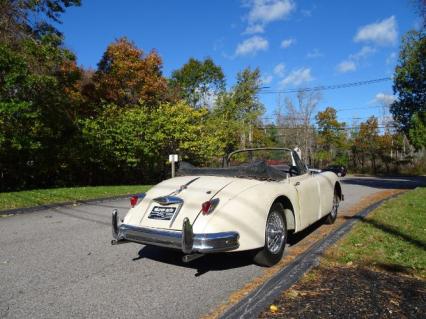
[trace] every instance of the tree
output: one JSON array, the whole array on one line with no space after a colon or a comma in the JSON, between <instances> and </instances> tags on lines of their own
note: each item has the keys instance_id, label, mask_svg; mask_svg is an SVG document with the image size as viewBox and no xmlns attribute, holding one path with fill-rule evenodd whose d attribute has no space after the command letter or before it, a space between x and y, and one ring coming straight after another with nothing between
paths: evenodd
<instances>
[{"instance_id":1,"label":"tree","mask_svg":"<svg viewBox=\"0 0 426 319\"><path fill-rule=\"evenodd\" d=\"M426 147L426 113L417 113L412 116L411 126L409 130L409 138L413 146L418 150L419 150Z\"/></svg>"},{"instance_id":2,"label":"tree","mask_svg":"<svg viewBox=\"0 0 426 319\"><path fill-rule=\"evenodd\" d=\"M213 110L214 118L223 124L218 126L225 141L226 141L225 152L233 151L239 144L241 147L252 146L256 143L261 145L264 135L254 128L261 123L260 118L264 111L264 105L259 101L258 95L261 85L259 69L253 69L247 68L237 74L237 81L231 91L219 95L217 101L215 109Z\"/></svg>"},{"instance_id":3,"label":"tree","mask_svg":"<svg viewBox=\"0 0 426 319\"><path fill-rule=\"evenodd\" d=\"M69 154L73 148L73 140L77 130L76 123L79 106L78 102L79 90L76 84L80 76L80 70L76 67L74 57L69 52L53 44L44 37L40 41L24 40L19 50L15 50L5 45L0 45L0 106L0 120L2 127L0 134L0 155L2 187L12 188L51 185L63 171L74 158Z\"/></svg>"},{"instance_id":4,"label":"tree","mask_svg":"<svg viewBox=\"0 0 426 319\"><path fill-rule=\"evenodd\" d=\"M366 121L360 124L360 128L356 135L353 145L354 150L353 151L355 154L358 153L361 155L360 159L362 168L364 167L365 161L364 156L366 155L370 159L374 174L377 170L377 164L376 166L378 156L377 152L378 148L378 120L373 116Z\"/></svg>"},{"instance_id":5,"label":"tree","mask_svg":"<svg viewBox=\"0 0 426 319\"><path fill-rule=\"evenodd\" d=\"M141 182L154 182L166 177L166 162L168 154L178 153L183 160L189 160L195 164L205 163L208 159L217 154L219 141L214 135L214 130L208 128L207 120L208 112L206 108L195 109L182 101L176 104L162 103L155 109L150 109L145 105L134 105L123 109L112 104L107 106L98 118L82 120L83 132L90 155L89 172L92 176L91 183Z\"/></svg>"},{"instance_id":6,"label":"tree","mask_svg":"<svg viewBox=\"0 0 426 319\"><path fill-rule=\"evenodd\" d=\"M414 114L426 112L426 39L424 30L422 31L409 31L403 38L401 52L400 50L399 62L395 70L393 91L398 94L398 98L391 106L390 110L395 120L399 125L401 130L407 134L412 124L411 122Z\"/></svg>"},{"instance_id":7,"label":"tree","mask_svg":"<svg viewBox=\"0 0 426 319\"><path fill-rule=\"evenodd\" d=\"M121 38L109 45L98 65L98 69L92 79L97 87L99 98L122 107L129 105L136 105L140 100L152 107L164 100L167 89L167 81L162 75L162 60L156 51L152 51L147 55L133 43L125 38Z\"/></svg>"},{"instance_id":8,"label":"tree","mask_svg":"<svg viewBox=\"0 0 426 319\"><path fill-rule=\"evenodd\" d=\"M50 22L61 23L60 15L65 12L66 8L73 6L80 6L82 0L0 0L0 41L4 43L14 43L28 37L38 39L48 34L57 36L61 38L61 33Z\"/></svg>"},{"instance_id":9,"label":"tree","mask_svg":"<svg viewBox=\"0 0 426 319\"><path fill-rule=\"evenodd\" d=\"M319 150L318 154L320 158L321 162L320 166L322 166L322 161L324 160L331 161L335 159L338 154L339 156L338 162L342 164L348 164L346 163L341 163L344 156L345 144L345 135L344 131L345 123L338 122L337 117L337 113L335 109L331 107L327 107L324 111L318 112L315 118L316 118L318 128L318 132L317 143Z\"/></svg>"},{"instance_id":10,"label":"tree","mask_svg":"<svg viewBox=\"0 0 426 319\"><path fill-rule=\"evenodd\" d=\"M225 90L225 78L221 67L216 65L211 58L206 58L203 62L193 58L190 58L188 62L181 68L173 72L170 81L171 87L176 89L180 94L181 98L185 99L193 108L209 106L212 104L212 99Z\"/></svg>"},{"instance_id":11,"label":"tree","mask_svg":"<svg viewBox=\"0 0 426 319\"><path fill-rule=\"evenodd\" d=\"M279 114L277 119L277 123L284 128L283 134L286 139L286 145L293 147L297 146L301 148L302 152L302 156L307 163L311 164L312 160L311 156L313 152L312 148L314 139L314 129L312 123L313 114L318 104L322 97L320 91L308 91L300 90L297 94L297 104L294 104L293 100L289 98L285 98L285 114L282 115L280 109Z\"/></svg>"}]
</instances>

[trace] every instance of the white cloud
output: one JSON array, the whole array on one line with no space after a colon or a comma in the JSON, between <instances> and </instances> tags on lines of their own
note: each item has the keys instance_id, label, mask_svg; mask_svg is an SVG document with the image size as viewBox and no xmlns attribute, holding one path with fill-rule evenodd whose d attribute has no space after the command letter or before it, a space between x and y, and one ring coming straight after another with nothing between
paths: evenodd
<instances>
[{"instance_id":1,"label":"white cloud","mask_svg":"<svg viewBox=\"0 0 426 319\"><path fill-rule=\"evenodd\" d=\"M308 58L312 58L310 59L317 58L325 56L316 48L312 51L308 52L306 56Z\"/></svg>"},{"instance_id":2,"label":"white cloud","mask_svg":"<svg viewBox=\"0 0 426 319\"><path fill-rule=\"evenodd\" d=\"M388 106L392 104L396 99L396 98L394 95L386 94L382 92L379 93L375 95L374 101L383 105Z\"/></svg>"},{"instance_id":3,"label":"white cloud","mask_svg":"<svg viewBox=\"0 0 426 319\"><path fill-rule=\"evenodd\" d=\"M269 48L269 44L267 40L259 36L254 36L250 38L249 38L238 44L235 53L236 56L250 55L254 55L259 51L265 51Z\"/></svg>"},{"instance_id":4,"label":"white cloud","mask_svg":"<svg viewBox=\"0 0 426 319\"><path fill-rule=\"evenodd\" d=\"M244 34L249 34L264 33L264 27L262 25L258 24L253 24L255 25L249 25L244 32Z\"/></svg>"},{"instance_id":5,"label":"white cloud","mask_svg":"<svg viewBox=\"0 0 426 319\"><path fill-rule=\"evenodd\" d=\"M366 58L371 55L375 53L377 51L376 49L369 46L363 46L360 51L359 51L354 54L352 54L348 57L352 60L358 61L358 60Z\"/></svg>"},{"instance_id":6,"label":"white cloud","mask_svg":"<svg viewBox=\"0 0 426 319\"><path fill-rule=\"evenodd\" d=\"M283 63L280 63L278 64L274 67L273 72L274 74L280 77L283 77L284 76L285 66Z\"/></svg>"},{"instance_id":7,"label":"white cloud","mask_svg":"<svg viewBox=\"0 0 426 319\"><path fill-rule=\"evenodd\" d=\"M250 6L251 8L248 15L248 19L250 24L261 23L265 24L274 21L282 19L288 16L295 8L295 3L291 0L252 0Z\"/></svg>"},{"instance_id":8,"label":"white cloud","mask_svg":"<svg viewBox=\"0 0 426 319\"><path fill-rule=\"evenodd\" d=\"M273 76L271 75L266 75L262 77L261 80L262 85L270 84L272 81L273 80Z\"/></svg>"},{"instance_id":9,"label":"white cloud","mask_svg":"<svg viewBox=\"0 0 426 319\"><path fill-rule=\"evenodd\" d=\"M280 85L284 87L285 86L289 85L289 84L297 86L302 84L313 80L313 78L311 74L311 69L309 68L300 68L296 70L294 70L286 77L280 82Z\"/></svg>"},{"instance_id":10,"label":"white cloud","mask_svg":"<svg viewBox=\"0 0 426 319\"><path fill-rule=\"evenodd\" d=\"M356 62L354 62L350 60L344 60L346 61L342 61L339 65L338 63L337 68L338 72L343 73L352 72L350 71L355 71L357 67L355 63Z\"/></svg>"},{"instance_id":11,"label":"white cloud","mask_svg":"<svg viewBox=\"0 0 426 319\"><path fill-rule=\"evenodd\" d=\"M369 46L365 46L361 48L361 50L353 54L349 55L349 57L336 66L338 72L343 73L354 71L356 70L361 60L365 59L376 52L376 49Z\"/></svg>"},{"instance_id":12,"label":"white cloud","mask_svg":"<svg viewBox=\"0 0 426 319\"><path fill-rule=\"evenodd\" d=\"M291 45L295 43L295 39L291 38L287 38L289 39L284 39L281 43L281 48L287 48L291 46Z\"/></svg>"},{"instance_id":13,"label":"white cloud","mask_svg":"<svg viewBox=\"0 0 426 319\"><path fill-rule=\"evenodd\" d=\"M395 16L392 16L379 22L374 23L366 25L360 28L354 38L354 42L370 42L381 45L395 44L397 40L398 35L397 30L397 25L396 21Z\"/></svg>"},{"instance_id":14,"label":"white cloud","mask_svg":"<svg viewBox=\"0 0 426 319\"><path fill-rule=\"evenodd\" d=\"M284 19L294 10L296 6L293 0L241 0L244 6L249 8L248 15L244 18L248 21L248 25L243 34L252 34L263 33L266 25L274 21Z\"/></svg>"}]
</instances>

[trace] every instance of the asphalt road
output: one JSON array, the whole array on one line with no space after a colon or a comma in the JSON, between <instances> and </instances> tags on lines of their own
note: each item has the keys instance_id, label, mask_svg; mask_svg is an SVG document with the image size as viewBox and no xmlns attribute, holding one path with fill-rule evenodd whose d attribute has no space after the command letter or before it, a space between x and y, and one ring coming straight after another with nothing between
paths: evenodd
<instances>
[{"instance_id":1,"label":"asphalt road","mask_svg":"<svg viewBox=\"0 0 426 319\"><path fill-rule=\"evenodd\" d=\"M131 243L117 246L110 246L111 235L110 222L112 208L119 208L122 214L128 209L128 200L119 200L96 204L87 204L70 207L63 207L25 214L0 218L0 318L193 318L197 318L225 302L231 293L241 288L255 277L263 273L264 269L253 264L246 254L223 254L208 256L188 264L182 264L180 254L164 249L148 247ZM397 188L413 188L420 180L400 178L388 179L350 177L342 179L345 202L341 205L342 210L356 203L363 197L382 190Z\"/></svg>"}]
</instances>

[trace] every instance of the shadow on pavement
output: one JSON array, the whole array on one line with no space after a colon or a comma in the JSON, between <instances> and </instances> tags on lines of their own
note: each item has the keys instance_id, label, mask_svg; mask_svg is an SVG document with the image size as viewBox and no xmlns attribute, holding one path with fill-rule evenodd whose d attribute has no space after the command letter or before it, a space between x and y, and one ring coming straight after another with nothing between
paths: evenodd
<instances>
[{"instance_id":1,"label":"shadow on pavement","mask_svg":"<svg viewBox=\"0 0 426 319\"><path fill-rule=\"evenodd\" d=\"M197 270L196 277L200 276L210 271L219 271L243 267L254 264L253 263L250 253L246 252L222 253L212 254L208 254L200 258L188 263L183 263L182 258L183 254L181 252L165 248L149 246L144 246L139 252L137 257L133 259L135 261L146 258L161 262L170 264L181 267L191 268Z\"/></svg>"},{"instance_id":2,"label":"shadow on pavement","mask_svg":"<svg viewBox=\"0 0 426 319\"><path fill-rule=\"evenodd\" d=\"M391 177L393 176L385 177L361 177L351 176L341 179L341 183L355 185L366 186L374 188L383 189L412 189L419 186L426 186L426 176L399 176Z\"/></svg>"},{"instance_id":3,"label":"shadow on pavement","mask_svg":"<svg viewBox=\"0 0 426 319\"><path fill-rule=\"evenodd\" d=\"M183 254L178 251L165 248L149 246L144 246L139 252L137 257L132 260L135 261L145 258L182 267L197 269L196 277L200 276L210 271L218 271L243 267L254 264L253 257L257 250L239 252L207 254L200 258L188 263L183 263L182 258ZM297 234L289 234L288 243L291 246L295 245L304 239L324 224L324 219L323 218Z\"/></svg>"}]
</instances>

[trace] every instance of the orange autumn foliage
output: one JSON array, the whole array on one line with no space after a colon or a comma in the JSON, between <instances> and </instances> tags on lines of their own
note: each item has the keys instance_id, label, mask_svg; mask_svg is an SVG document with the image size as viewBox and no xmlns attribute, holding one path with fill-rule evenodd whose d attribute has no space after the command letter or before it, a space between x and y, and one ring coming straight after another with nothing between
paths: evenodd
<instances>
[{"instance_id":1,"label":"orange autumn foliage","mask_svg":"<svg viewBox=\"0 0 426 319\"><path fill-rule=\"evenodd\" d=\"M154 106L164 99L167 93L167 81L162 75L162 59L155 50L146 55L143 51L135 46L136 45L125 38L121 38L109 45L101 60L98 65L98 69L93 78L97 89L98 98L120 106L130 105L138 103L143 103L149 106Z\"/></svg>"}]
</instances>

